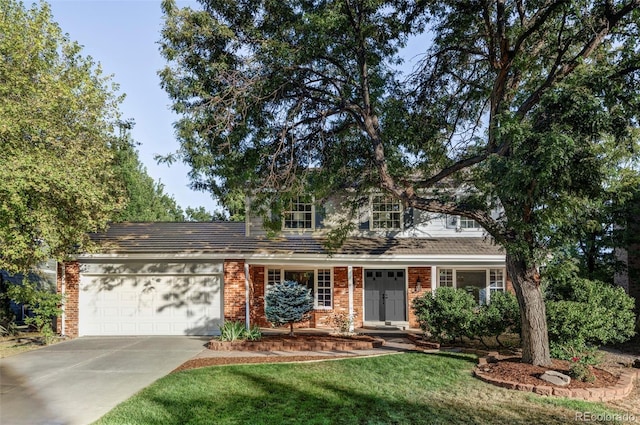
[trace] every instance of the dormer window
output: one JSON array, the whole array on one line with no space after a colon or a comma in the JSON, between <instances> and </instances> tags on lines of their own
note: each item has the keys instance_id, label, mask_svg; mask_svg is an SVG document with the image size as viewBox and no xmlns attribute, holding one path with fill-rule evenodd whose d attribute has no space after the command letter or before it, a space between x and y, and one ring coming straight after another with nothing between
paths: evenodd
<instances>
[{"instance_id":1,"label":"dormer window","mask_svg":"<svg viewBox=\"0 0 640 425\"><path fill-rule=\"evenodd\" d=\"M314 220L314 206L310 199L299 197L292 200L283 212L283 229L288 230L309 230L314 229L315 225Z\"/></svg>"},{"instance_id":2,"label":"dormer window","mask_svg":"<svg viewBox=\"0 0 640 425\"><path fill-rule=\"evenodd\" d=\"M386 195L372 195L371 200L371 230L402 230L402 207L400 201Z\"/></svg>"}]
</instances>

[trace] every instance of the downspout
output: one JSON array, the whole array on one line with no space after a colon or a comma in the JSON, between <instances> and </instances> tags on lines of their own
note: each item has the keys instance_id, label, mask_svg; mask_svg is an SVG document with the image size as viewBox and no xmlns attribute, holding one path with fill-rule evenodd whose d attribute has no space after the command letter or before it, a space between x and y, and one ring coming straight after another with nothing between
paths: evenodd
<instances>
[{"instance_id":1,"label":"downspout","mask_svg":"<svg viewBox=\"0 0 640 425\"><path fill-rule=\"evenodd\" d=\"M244 264L245 282L245 321L246 329L249 330L250 328L250 291L249 270L249 266L246 260Z\"/></svg>"},{"instance_id":2,"label":"downspout","mask_svg":"<svg viewBox=\"0 0 640 425\"><path fill-rule=\"evenodd\" d=\"M348 311L350 322L349 328L349 332L354 332L354 309L353 305L354 293L353 270L353 266L348 266Z\"/></svg>"},{"instance_id":3,"label":"downspout","mask_svg":"<svg viewBox=\"0 0 640 425\"><path fill-rule=\"evenodd\" d=\"M61 319L61 335L65 337L66 331L66 304L64 299L66 292L66 273L64 263L61 263L61 287L60 289L63 300L61 310L62 308Z\"/></svg>"}]
</instances>

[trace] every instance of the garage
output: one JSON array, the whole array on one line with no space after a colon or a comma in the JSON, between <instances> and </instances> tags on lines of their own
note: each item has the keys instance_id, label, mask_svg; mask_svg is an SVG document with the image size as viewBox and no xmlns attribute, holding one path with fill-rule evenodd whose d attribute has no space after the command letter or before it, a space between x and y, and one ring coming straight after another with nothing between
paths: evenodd
<instances>
[{"instance_id":1,"label":"garage","mask_svg":"<svg viewBox=\"0 0 640 425\"><path fill-rule=\"evenodd\" d=\"M223 320L223 263L219 261L113 261L84 259L80 265L80 278L78 292L79 336L166 335L213 335L219 333L219 326Z\"/></svg>"}]
</instances>

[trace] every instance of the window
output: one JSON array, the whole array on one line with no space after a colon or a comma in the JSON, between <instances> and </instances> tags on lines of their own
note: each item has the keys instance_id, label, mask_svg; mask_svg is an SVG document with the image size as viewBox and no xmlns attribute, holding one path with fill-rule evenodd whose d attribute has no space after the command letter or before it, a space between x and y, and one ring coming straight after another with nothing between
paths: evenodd
<instances>
[{"instance_id":1,"label":"window","mask_svg":"<svg viewBox=\"0 0 640 425\"><path fill-rule=\"evenodd\" d=\"M373 195L371 199L371 230L388 229L402 229L402 209L399 201L385 195Z\"/></svg>"},{"instance_id":2,"label":"window","mask_svg":"<svg viewBox=\"0 0 640 425\"><path fill-rule=\"evenodd\" d=\"M501 269L490 269L489 274L489 299L492 294L499 291L503 292L505 290L505 286L504 271Z\"/></svg>"},{"instance_id":3,"label":"window","mask_svg":"<svg viewBox=\"0 0 640 425\"><path fill-rule=\"evenodd\" d=\"M299 197L291 201L288 206L283 212L283 229L314 229L314 209L313 204L310 200Z\"/></svg>"},{"instance_id":4,"label":"window","mask_svg":"<svg viewBox=\"0 0 640 425\"><path fill-rule=\"evenodd\" d=\"M444 287L453 287L453 270L451 269L440 269L439 272L439 286Z\"/></svg>"},{"instance_id":5,"label":"window","mask_svg":"<svg viewBox=\"0 0 640 425\"><path fill-rule=\"evenodd\" d=\"M267 274L267 292L270 285L284 280L297 282L311 289L314 300L314 305L316 309L332 309L332 288L331 269L303 270L268 269Z\"/></svg>"},{"instance_id":6,"label":"window","mask_svg":"<svg viewBox=\"0 0 640 425\"><path fill-rule=\"evenodd\" d=\"M462 229L480 229L481 227L475 220L465 217L460 216L459 221L459 227Z\"/></svg>"},{"instance_id":7,"label":"window","mask_svg":"<svg viewBox=\"0 0 640 425\"><path fill-rule=\"evenodd\" d=\"M478 304L485 304L489 302L492 293L505 290L505 274L504 269L460 269L442 268L438 270L438 285L441 287L451 287L465 290L472 295Z\"/></svg>"},{"instance_id":8,"label":"window","mask_svg":"<svg viewBox=\"0 0 640 425\"><path fill-rule=\"evenodd\" d=\"M475 220L465 217L452 215L448 215L446 218L446 224L447 228L454 228L459 231L463 229L483 229Z\"/></svg>"}]
</instances>

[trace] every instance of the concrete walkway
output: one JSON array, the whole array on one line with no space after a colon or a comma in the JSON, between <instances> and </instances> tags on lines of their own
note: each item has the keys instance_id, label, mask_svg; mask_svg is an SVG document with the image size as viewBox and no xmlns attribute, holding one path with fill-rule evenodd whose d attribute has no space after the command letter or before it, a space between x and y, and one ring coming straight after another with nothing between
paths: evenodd
<instances>
[{"instance_id":1,"label":"concrete walkway","mask_svg":"<svg viewBox=\"0 0 640 425\"><path fill-rule=\"evenodd\" d=\"M205 337L84 337L10 357L0 360L0 424L23 425L51 424L82 425L89 424L98 419L118 404L201 352L209 338Z\"/></svg>"}]
</instances>

